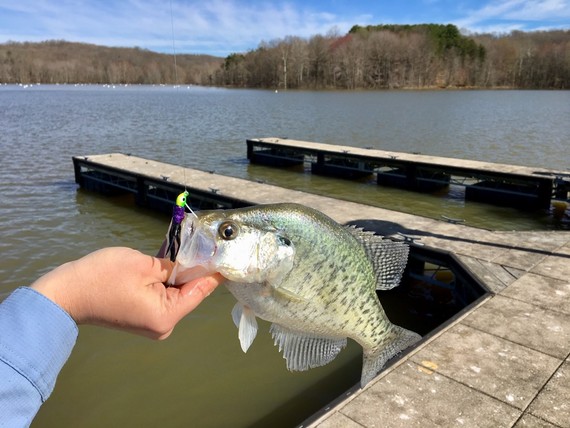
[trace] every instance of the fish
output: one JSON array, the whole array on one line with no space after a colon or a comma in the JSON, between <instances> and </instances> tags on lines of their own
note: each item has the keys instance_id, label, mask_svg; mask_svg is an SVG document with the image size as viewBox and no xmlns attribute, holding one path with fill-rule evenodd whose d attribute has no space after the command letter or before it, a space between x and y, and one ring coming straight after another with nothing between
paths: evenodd
<instances>
[{"instance_id":1,"label":"fish","mask_svg":"<svg viewBox=\"0 0 570 428\"><path fill-rule=\"evenodd\" d=\"M225 285L237 301L232 312L242 350L246 353L258 332L257 317L270 322L270 332L290 371L303 371L330 363L346 345L349 337L363 347L363 359L360 386L363 387L375 377L389 359L420 340L420 335L390 322L376 294L376 290L390 290L399 284L407 262L409 247L403 243L393 241L355 227L341 225L321 212L309 207L293 203L277 203L234 209L201 211L184 219L181 228L180 245L171 279L178 283L217 272L226 279Z\"/></svg>"}]
</instances>

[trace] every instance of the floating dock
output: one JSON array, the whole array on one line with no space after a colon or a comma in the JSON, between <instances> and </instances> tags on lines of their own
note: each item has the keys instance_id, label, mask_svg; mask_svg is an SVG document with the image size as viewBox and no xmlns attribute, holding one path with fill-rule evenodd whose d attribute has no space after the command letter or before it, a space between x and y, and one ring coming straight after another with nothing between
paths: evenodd
<instances>
[{"instance_id":1,"label":"floating dock","mask_svg":"<svg viewBox=\"0 0 570 428\"><path fill-rule=\"evenodd\" d=\"M545 169L432 156L326 144L277 138L247 139L247 158L253 163L274 166L292 166L310 162L312 173L345 178L355 178L376 175L377 184L426 192L436 191L446 187L450 184L464 186L466 199L489 203L512 206L529 209L549 209L552 199L567 201L570 190L570 172L550 170Z\"/></svg>"},{"instance_id":2,"label":"floating dock","mask_svg":"<svg viewBox=\"0 0 570 428\"><path fill-rule=\"evenodd\" d=\"M118 191L133 193L139 203L170 210L174 199L166 196L169 191L173 195L185 187L200 197L193 201L209 207L224 207L261 203L296 202L316 208L341 223L354 223L385 235L398 234L419 248L418 244L452 253L469 272L492 292L480 299L383 372L364 389L350 391L306 421L302 426L315 428L356 427L443 427L451 426L474 427L570 427L570 284L570 232L499 232L482 230L374 207L209 173L126 155L110 154L73 157L76 180L84 188L111 193Z\"/></svg>"},{"instance_id":3,"label":"floating dock","mask_svg":"<svg viewBox=\"0 0 570 428\"><path fill-rule=\"evenodd\" d=\"M222 194L220 191L218 180L211 173L195 170L185 169L179 166L163 163L122 154L114 154L73 157L75 180L81 187L105 194L113 194L128 193L133 194L138 205L170 213L172 209L172 204L176 199L177 195L187 188L191 189L191 193L188 199L188 204L194 209L215 209L244 207L253 204L237 195L229 195L225 188Z\"/></svg>"}]
</instances>

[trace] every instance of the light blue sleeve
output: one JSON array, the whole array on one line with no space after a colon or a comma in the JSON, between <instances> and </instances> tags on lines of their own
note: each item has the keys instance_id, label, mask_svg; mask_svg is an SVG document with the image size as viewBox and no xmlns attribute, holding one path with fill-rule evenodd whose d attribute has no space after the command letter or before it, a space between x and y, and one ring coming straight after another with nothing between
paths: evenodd
<instances>
[{"instance_id":1,"label":"light blue sleeve","mask_svg":"<svg viewBox=\"0 0 570 428\"><path fill-rule=\"evenodd\" d=\"M57 376L70 355L78 335L78 330L74 321L64 310L41 294L28 287L19 287L0 306L0 427L24 427L29 426L43 402L48 398L53 390Z\"/></svg>"}]
</instances>

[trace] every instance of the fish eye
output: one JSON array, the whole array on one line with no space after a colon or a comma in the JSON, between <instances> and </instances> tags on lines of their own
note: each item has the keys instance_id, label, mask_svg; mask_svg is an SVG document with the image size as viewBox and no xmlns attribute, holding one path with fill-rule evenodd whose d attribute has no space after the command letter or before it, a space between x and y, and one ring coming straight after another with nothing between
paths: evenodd
<instances>
[{"instance_id":1,"label":"fish eye","mask_svg":"<svg viewBox=\"0 0 570 428\"><path fill-rule=\"evenodd\" d=\"M226 221L219 226L218 232L221 238L225 240L231 240L236 238L237 237L239 228L236 224L230 221Z\"/></svg>"}]
</instances>

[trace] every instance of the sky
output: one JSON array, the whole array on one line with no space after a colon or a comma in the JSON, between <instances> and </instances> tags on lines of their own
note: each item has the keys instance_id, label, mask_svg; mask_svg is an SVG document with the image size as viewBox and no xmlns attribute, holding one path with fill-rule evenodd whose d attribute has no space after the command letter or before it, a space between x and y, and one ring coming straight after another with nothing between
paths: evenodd
<instances>
[{"instance_id":1,"label":"sky","mask_svg":"<svg viewBox=\"0 0 570 428\"><path fill-rule=\"evenodd\" d=\"M331 33L345 34L353 25L402 24L434 23L455 25L465 33L508 33L514 30L528 31L558 29L570 29L570 0L368 0L272 0L261 1L255 0L0 0L0 43L29 41L62 40L109 46L137 47L164 53L206 54L224 57L232 53L246 52L258 47L260 43L295 35L306 39L317 34L325 35Z\"/></svg>"}]
</instances>

